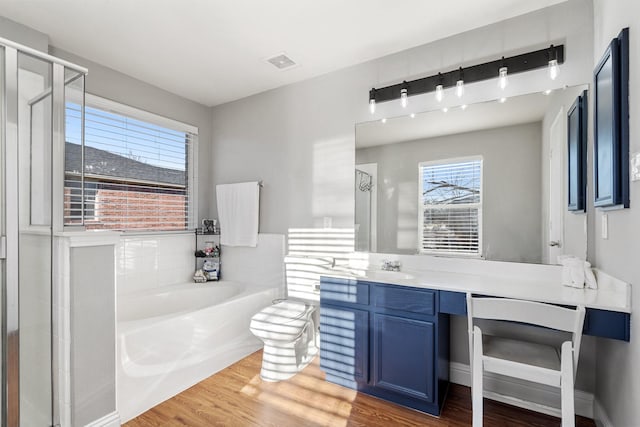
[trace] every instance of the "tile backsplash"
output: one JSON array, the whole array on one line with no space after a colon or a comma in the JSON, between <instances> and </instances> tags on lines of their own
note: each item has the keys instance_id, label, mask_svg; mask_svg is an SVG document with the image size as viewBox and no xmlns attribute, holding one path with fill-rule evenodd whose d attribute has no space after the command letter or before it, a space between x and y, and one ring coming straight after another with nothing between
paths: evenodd
<instances>
[{"instance_id":1,"label":"tile backsplash","mask_svg":"<svg viewBox=\"0 0 640 427\"><path fill-rule=\"evenodd\" d=\"M194 259L195 241L192 233L179 234L122 236L116 248L117 294L125 294L145 289L179 283L191 282L194 271Z\"/></svg>"}]
</instances>

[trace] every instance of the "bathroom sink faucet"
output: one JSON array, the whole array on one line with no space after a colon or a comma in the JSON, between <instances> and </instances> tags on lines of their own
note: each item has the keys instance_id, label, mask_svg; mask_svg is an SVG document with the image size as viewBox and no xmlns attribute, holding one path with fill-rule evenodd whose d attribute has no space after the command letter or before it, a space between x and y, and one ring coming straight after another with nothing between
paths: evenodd
<instances>
[{"instance_id":1,"label":"bathroom sink faucet","mask_svg":"<svg viewBox=\"0 0 640 427\"><path fill-rule=\"evenodd\" d=\"M384 260L382 264L381 269L385 271L392 271L399 272L401 264L400 261L396 260L393 261L389 260Z\"/></svg>"}]
</instances>

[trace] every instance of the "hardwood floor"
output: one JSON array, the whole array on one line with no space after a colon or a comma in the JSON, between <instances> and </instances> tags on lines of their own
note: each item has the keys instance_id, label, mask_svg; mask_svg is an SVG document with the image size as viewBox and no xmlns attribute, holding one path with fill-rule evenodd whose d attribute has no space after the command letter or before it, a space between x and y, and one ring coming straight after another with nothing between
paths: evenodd
<instances>
[{"instance_id":1,"label":"hardwood floor","mask_svg":"<svg viewBox=\"0 0 640 427\"><path fill-rule=\"evenodd\" d=\"M471 400L469 388L452 384L441 417L437 418L326 382L317 359L303 371L287 381L276 383L263 382L259 376L262 352L258 351L125 424L125 427L232 426L276 426L280 427L319 426L371 426L445 426L454 427L471 425ZM560 426L560 419L492 401L485 400L484 426ZM577 416L576 427L595 427L594 421Z\"/></svg>"}]
</instances>

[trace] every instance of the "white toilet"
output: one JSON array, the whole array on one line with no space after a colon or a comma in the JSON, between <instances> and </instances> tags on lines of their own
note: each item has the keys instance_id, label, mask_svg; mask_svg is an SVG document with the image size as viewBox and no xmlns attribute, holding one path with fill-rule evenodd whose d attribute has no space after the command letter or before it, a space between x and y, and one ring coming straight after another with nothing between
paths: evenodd
<instances>
[{"instance_id":1,"label":"white toilet","mask_svg":"<svg viewBox=\"0 0 640 427\"><path fill-rule=\"evenodd\" d=\"M261 378L266 381L274 382L289 379L308 365L318 352L318 348L316 344L316 329L314 317L317 307L309 303L292 300L277 300L274 304L264 309L251 318L250 329L253 334L264 342L263 359L261 373Z\"/></svg>"}]
</instances>

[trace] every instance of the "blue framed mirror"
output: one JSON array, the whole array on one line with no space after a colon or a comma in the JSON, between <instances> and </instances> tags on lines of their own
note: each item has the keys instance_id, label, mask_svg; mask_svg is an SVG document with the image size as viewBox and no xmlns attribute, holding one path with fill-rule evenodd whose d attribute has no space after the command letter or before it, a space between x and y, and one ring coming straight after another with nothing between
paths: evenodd
<instances>
[{"instance_id":1,"label":"blue framed mirror","mask_svg":"<svg viewBox=\"0 0 640 427\"><path fill-rule=\"evenodd\" d=\"M587 161L587 91L584 91L576 100L567 113L567 120L568 162L567 166L568 176L568 210L577 213L586 211Z\"/></svg>"},{"instance_id":2,"label":"blue framed mirror","mask_svg":"<svg viewBox=\"0 0 640 427\"><path fill-rule=\"evenodd\" d=\"M629 207L629 183L628 78L629 47L628 28L625 28L617 38L613 39L594 71L594 207L607 207L618 206Z\"/></svg>"}]
</instances>

